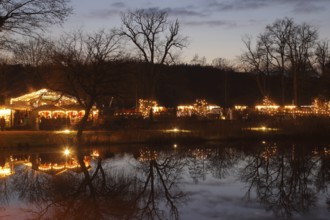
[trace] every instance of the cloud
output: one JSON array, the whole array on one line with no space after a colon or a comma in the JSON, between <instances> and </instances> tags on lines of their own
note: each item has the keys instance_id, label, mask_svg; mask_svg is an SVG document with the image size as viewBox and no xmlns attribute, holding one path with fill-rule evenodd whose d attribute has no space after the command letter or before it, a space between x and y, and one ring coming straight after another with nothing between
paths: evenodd
<instances>
[{"instance_id":1,"label":"cloud","mask_svg":"<svg viewBox=\"0 0 330 220\"><path fill-rule=\"evenodd\" d=\"M112 17L119 16L121 12L120 10L116 9L96 9L98 10L93 10L89 12L88 16L89 18L98 19L107 19Z\"/></svg>"},{"instance_id":2,"label":"cloud","mask_svg":"<svg viewBox=\"0 0 330 220\"><path fill-rule=\"evenodd\" d=\"M267 6L267 0L243 0L225 1L211 0L207 5L208 8L211 9L218 11L225 11L240 10L255 9Z\"/></svg>"},{"instance_id":3,"label":"cloud","mask_svg":"<svg viewBox=\"0 0 330 220\"><path fill-rule=\"evenodd\" d=\"M146 8L142 7L146 10L154 9L167 11L170 16L175 17L197 17L204 18L220 12L231 12L248 10L265 9L278 6L284 6L290 11L297 14L316 13L323 10L326 10L326 7L330 7L329 0L203 0L203 4L199 6L196 2L174 7L173 6L160 8L159 6ZM109 8L100 9L91 11L89 14L91 18L101 19L116 16L131 7L125 2L116 1L111 4ZM190 25L227 26L231 25L221 21L212 21L186 22ZM144 6L149 5L150 4L144 4Z\"/></svg>"},{"instance_id":4,"label":"cloud","mask_svg":"<svg viewBox=\"0 0 330 220\"><path fill-rule=\"evenodd\" d=\"M287 5L288 7L292 7L292 11L296 13L313 13L318 12L325 9L324 5L330 1L326 0L229 0L225 1L215 0L207 0L206 6L208 10L213 11L222 11L220 12L229 11L248 10L261 9L259 8L273 7L279 5Z\"/></svg>"},{"instance_id":5,"label":"cloud","mask_svg":"<svg viewBox=\"0 0 330 220\"><path fill-rule=\"evenodd\" d=\"M229 28L236 27L237 25L236 23L231 21L215 20L208 20L206 21L189 21L183 22L184 25L191 26L203 26L218 27L222 26L223 27Z\"/></svg>"},{"instance_id":6,"label":"cloud","mask_svg":"<svg viewBox=\"0 0 330 220\"><path fill-rule=\"evenodd\" d=\"M189 16L196 16L203 17L207 15L201 11L197 11L192 9L180 8L166 8L163 10L167 11L168 14L172 16L180 17Z\"/></svg>"},{"instance_id":7,"label":"cloud","mask_svg":"<svg viewBox=\"0 0 330 220\"><path fill-rule=\"evenodd\" d=\"M112 3L111 6L117 8L125 8L126 7L125 3L121 2L114 2L116 3Z\"/></svg>"},{"instance_id":8,"label":"cloud","mask_svg":"<svg viewBox=\"0 0 330 220\"><path fill-rule=\"evenodd\" d=\"M302 0L304 1L297 2L293 10L294 13L304 14L315 13L322 11L326 9L323 5L317 4L321 1L313 1L315 2L310 1L306 1Z\"/></svg>"}]
</instances>

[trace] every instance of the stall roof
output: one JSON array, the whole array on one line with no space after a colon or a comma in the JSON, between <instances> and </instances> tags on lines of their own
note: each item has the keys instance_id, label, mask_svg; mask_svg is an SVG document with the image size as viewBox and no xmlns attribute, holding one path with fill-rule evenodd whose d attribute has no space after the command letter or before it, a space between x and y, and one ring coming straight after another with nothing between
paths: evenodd
<instances>
[{"instance_id":1,"label":"stall roof","mask_svg":"<svg viewBox=\"0 0 330 220\"><path fill-rule=\"evenodd\" d=\"M77 101L74 97L68 96L58 92L52 90L46 89L42 89L37 91L26 94L15 98L11 98L10 102L12 105L19 104L31 105L35 107L46 104L68 105L77 103Z\"/></svg>"},{"instance_id":2,"label":"stall roof","mask_svg":"<svg viewBox=\"0 0 330 220\"><path fill-rule=\"evenodd\" d=\"M63 112L67 111L66 109L58 106L50 105L44 105L33 109L33 111L65 111Z\"/></svg>"},{"instance_id":3,"label":"stall roof","mask_svg":"<svg viewBox=\"0 0 330 220\"><path fill-rule=\"evenodd\" d=\"M22 104L12 104L8 105L2 105L1 104L0 109L7 109L16 110L27 111L31 110L31 106Z\"/></svg>"}]
</instances>

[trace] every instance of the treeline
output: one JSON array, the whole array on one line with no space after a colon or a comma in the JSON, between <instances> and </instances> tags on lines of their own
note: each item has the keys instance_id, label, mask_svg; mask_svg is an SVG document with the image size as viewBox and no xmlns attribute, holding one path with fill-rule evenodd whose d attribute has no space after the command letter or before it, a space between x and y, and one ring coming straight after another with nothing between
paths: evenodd
<instances>
[{"instance_id":1,"label":"treeline","mask_svg":"<svg viewBox=\"0 0 330 220\"><path fill-rule=\"evenodd\" d=\"M155 68L159 76L155 83L155 98L161 105L172 107L182 104L187 104L192 103L197 99L205 99L210 103L217 104L224 107L227 107L239 104L244 105L253 105L262 101L263 97L258 88L254 73L243 73L231 70L221 70L211 66L206 66L182 64L180 65L156 65ZM148 83L145 73L148 71L148 64L143 62L128 61L122 60L123 61L110 62L107 67L112 70L108 74L108 78L113 78L113 74L121 77L116 82L116 87L111 86L118 91L113 92L116 96L109 95L98 101L100 106L108 106L112 98L113 107L120 108L133 108L136 104L136 100L143 97L147 98L145 89ZM1 87L3 91L1 101L4 105L4 100L13 97L27 93L33 90L40 89L48 85L53 85L54 80L50 79L48 74L44 73L45 69L53 67L34 67L19 65L2 65L1 70L2 74ZM302 80L299 92L301 95L302 104L310 104L315 97L325 92L328 88L324 83L324 78L320 77L315 77L306 75ZM269 90L270 95L274 101L279 103L281 99L281 81L282 79L280 75L273 75L268 78ZM292 78L286 76L286 103L291 104L293 99L292 88ZM55 71L56 82L58 83L60 75ZM61 84L61 90L64 90L65 85Z\"/></svg>"},{"instance_id":2,"label":"treeline","mask_svg":"<svg viewBox=\"0 0 330 220\"><path fill-rule=\"evenodd\" d=\"M205 65L205 60L195 57L190 64L180 64L180 51L188 46L188 37L182 34L181 24L176 20L169 19L166 10L152 9L142 9L126 12L121 15L121 27L90 33L78 30L63 34L56 39L41 37L36 31L45 30L48 25L62 23L72 10L67 1L59 1L55 4L50 1L35 0L31 1L23 0L21 4L12 4L15 0L0 3L0 7L8 16L4 17L0 27L3 39L0 43L6 55L0 58L0 102L35 89L46 87L75 97L80 105L86 110L86 115L95 104L101 107L112 105L121 108L134 107L139 99L157 100L161 105L174 106L193 102L197 99L205 99L209 102L227 107L237 104L252 105L260 101L266 96L278 103L302 105L311 103L314 97L323 95L328 100L330 96L329 88L330 82L330 55L328 41L320 39L316 28L306 23L298 24L289 18L280 19L265 27L264 31L254 40L247 38L243 40L245 50L233 67L221 57L212 61L212 66ZM30 35L35 37L14 40L10 38L14 33L21 35ZM26 14L24 9L38 9L39 14ZM21 19L15 19L17 14L22 15ZM35 19L26 20L29 16Z\"/></svg>"}]
</instances>

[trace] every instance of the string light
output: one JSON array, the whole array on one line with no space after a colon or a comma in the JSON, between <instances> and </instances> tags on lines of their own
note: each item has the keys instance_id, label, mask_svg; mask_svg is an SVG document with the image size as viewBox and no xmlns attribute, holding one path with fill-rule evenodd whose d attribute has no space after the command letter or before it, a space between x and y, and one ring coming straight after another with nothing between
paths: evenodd
<instances>
[{"instance_id":1,"label":"string light","mask_svg":"<svg viewBox=\"0 0 330 220\"><path fill-rule=\"evenodd\" d=\"M193 115L201 116L202 117L206 117L207 115L207 114L211 113L213 109L217 109L218 107L220 110L220 106L214 105L210 105L206 100L202 99L197 99L193 105L181 105L177 107L177 117L189 117Z\"/></svg>"}]
</instances>

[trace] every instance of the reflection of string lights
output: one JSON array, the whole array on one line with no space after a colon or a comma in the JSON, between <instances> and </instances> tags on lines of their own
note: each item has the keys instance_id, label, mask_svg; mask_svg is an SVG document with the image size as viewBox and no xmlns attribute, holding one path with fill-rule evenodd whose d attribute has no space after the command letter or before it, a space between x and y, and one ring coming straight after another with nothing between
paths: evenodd
<instances>
[{"instance_id":1,"label":"reflection of string lights","mask_svg":"<svg viewBox=\"0 0 330 220\"><path fill-rule=\"evenodd\" d=\"M246 128L242 128L242 130L258 131L263 132L278 131L281 129L277 128L272 128L264 126L259 126L261 127L254 127Z\"/></svg>"},{"instance_id":2,"label":"reflection of string lights","mask_svg":"<svg viewBox=\"0 0 330 220\"><path fill-rule=\"evenodd\" d=\"M64 151L64 155L67 156L70 154L70 151L67 147Z\"/></svg>"},{"instance_id":3,"label":"reflection of string lights","mask_svg":"<svg viewBox=\"0 0 330 220\"><path fill-rule=\"evenodd\" d=\"M12 171L7 162L3 167L1 165L0 168L0 177L4 177L8 176L12 174Z\"/></svg>"},{"instance_id":4,"label":"reflection of string lights","mask_svg":"<svg viewBox=\"0 0 330 220\"><path fill-rule=\"evenodd\" d=\"M141 162L155 160L158 158L158 153L154 150L140 150L140 155L138 159Z\"/></svg>"},{"instance_id":5,"label":"reflection of string lights","mask_svg":"<svg viewBox=\"0 0 330 220\"><path fill-rule=\"evenodd\" d=\"M261 156L265 159L267 159L275 155L276 155L277 151L277 147L275 146L271 146L273 147L265 147L265 149L261 154Z\"/></svg>"},{"instance_id":6,"label":"reflection of string lights","mask_svg":"<svg viewBox=\"0 0 330 220\"><path fill-rule=\"evenodd\" d=\"M42 164L38 166L38 169L41 171L50 171L52 170L57 171L65 169L73 169L78 168L80 167L79 163L75 162L77 161L72 161L68 164L61 164L53 163L55 164L50 163Z\"/></svg>"},{"instance_id":7,"label":"reflection of string lights","mask_svg":"<svg viewBox=\"0 0 330 220\"><path fill-rule=\"evenodd\" d=\"M197 159L201 160L205 160L206 159L211 155L211 151L213 150L209 149L202 149L196 148L198 149L195 149L191 151L191 155Z\"/></svg>"},{"instance_id":8,"label":"reflection of string lights","mask_svg":"<svg viewBox=\"0 0 330 220\"><path fill-rule=\"evenodd\" d=\"M330 155L330 149L324 148L324 154L326 155Z\"/></svg>"},{"instance_id":9,"label":"reflection of string lights","mask_svg":"<svg viewBox=\"0 0 330 220\"><path fill-rule=\"evenodd\" d=\"M91 154L92 157L99 157L100 155L99 151L95 150L93 150Z\"/></svg>"},{"instance_id":10,"label":"reflection of string lights","mask_svg":"<svg viewBox=\"0 0 330 220\"><path fill-rule=\"evenodd\" d=\"M174 128L172 129L162 130L163 132L168 133L188 133L192 131L188 130L181 129L175 128Z\"/></svg>"},{"instance_id":11,"label":"reflection of string lights","mask_svg":"<svg viewBox=\"0 0 330 220\"><path fill-rule=\"evenodd\" d=\"M315 149L311 152L315 155L321 155L319 154L327 156L330 155L330 149L329 149L326 147L325 146L322 150L316 149Z\"/></svg>"},{"instance_id":12,"label":"reflection of string lights","mask_svg":"<svg viewBox=\"0 0 330 220\"><path fill-rule=\"evenodd\" d=\"M69 134L74 132L74 131L67 129L59 131L55 131L55 133L60 134Z\"/></svg>"}]
</instances>

